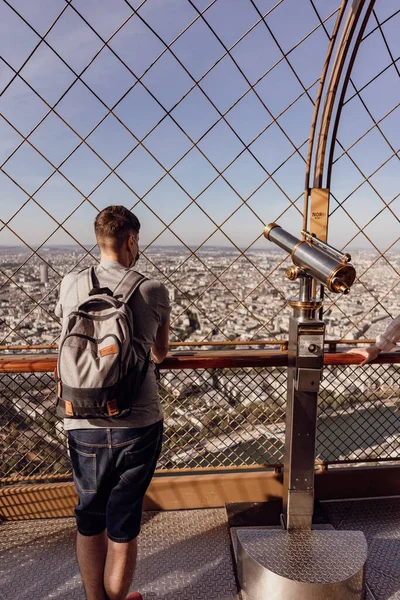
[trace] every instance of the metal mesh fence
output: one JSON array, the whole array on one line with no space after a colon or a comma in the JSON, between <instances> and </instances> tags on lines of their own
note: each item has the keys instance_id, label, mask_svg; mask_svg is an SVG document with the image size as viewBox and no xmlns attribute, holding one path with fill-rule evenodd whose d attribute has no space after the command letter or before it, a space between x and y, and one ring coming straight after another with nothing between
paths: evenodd
<instances>
[{"instance_id":1,"label":"metal mesh fence","mask_svg":"<svg viewBox=\"0 0 400 600\"><path fill-rule=\"evenodd\" d=\"M143 222L141 271L166 282L172 299L172 341L286 339L288 315L286 296L296 295L297 285L284 280L285 256L260 241L264 224L275 220L292 231L301 229L304 179L310 127L322 66L341 3L318 0L177 0L57 1L0 0L0 188L0 345L57 342L60 326L53 312L62 275L99 259L90 229L96 213L112 202L131 207ZM400 274L398 189L400 12L397 1L377 0L362 39L343 103L332 168L329 242L351 252L359 276L348 298L326 296L325 313L328 337L373 337L398 310L396 294ZM168 426L160 469L275 464L282 462L285 371L243 370L167 372L161 388ZM318 442L319 461L395 460L397 451L397 366L332 368L326 370L321 396ZM49 375L1 375L0 380L2 440L5 449L2 476L62 476L69 470L64 437L52 411L53 384Z\"/></svg>"},{"instance_id":2,"label":"metal mesh fence","mask_svg":"<svg viewBox=\"0 0 400 600\"><path fill-rule=\"evenodd\" d=\"M55 391L53 374L40 373L38 374L3 374L0 378L0 394L1 398L0 409L2 455L0 471L1 477L20 476L50 475L55 476L70 472L70 467L66 447L66 440L61 421L55 415L54 411Z\"/></svg>"},{"instance_id":3,"label":"metal mesh fence","mask_svg":"<svg viewBox=\"0 0 400 600\"><path fill-rule=\"evenodd\" d=\"M341 107L340 122L335 142L331 171L329 229L331 242L346 250L351 249L358 276L349 303L329 295L325 306L331 326L338 328L338 323L343 322L339 336L357 339L364 336L373 338L384 329L391 317L397 316L398 308L396 299L399 280L399 188L395 173L399 169L400 115L399 102L400 80L399 75L400 41L396 33L400 23L400 11L395 2L375 2L359 47L357 57L351 72L348 88Z\"/></svg>"},{"instance_id":4,"label":"metal mesh fence","mask_svg":"<svg viewBox=\"0 0 400 600\"><path fill-rule=\"evenodd\" d=\"M264 466L275 467L282 464L284 448L286 391L286 368L246 368L242 369L207 369L163 372L160 389L165 416L165 430L163 450L158 467L161 471L171 469L228 468ZM374 365L361 369L356 366L326 367L320 394L316 461L326 463L352 463L394 461L399 460L400 443L398 406L400 401L400 367L396 365ZM0 377L0 392L4 400L1 407L3 457L1 467L2 483L9 483L12 477L54 478L69 476L69 463L64 432L60 421L54 415L53 403L54 397L53 380L51 374L9 374Z\"/></svg>"},{"instance_id":5,"label":"metal mesh fence","mask_svg":"<svg viewBox=\"0 0 400 600\"><path fill-rule=\"evenodd\" d=\"M269 252L259 238L264 224L273 220L300 231L304 173L311 118L324 58L339 9L339 2L329 3L313 0L249 0L231 3L226 0L176 0L172 5L155 0L104 2L65 0L25 3L18 0L1 0L1 115L0 182L2 187L0 245L5 247L0 260L0 344L56 342L60 328L53 311L62 275L99 259L90 230L96 212L115 200L133 209L142 220L146 230L141 270L166 282L174 301L173 340L280 339L286 335L288 313L284 298L292 292L279 270L285 257ZM359 273L352 300L327 296L328 334L339 338L374 336L381 322L397 309L392 299L399 279L397 222L399 122L399 10L395 1L377 0L359 49L344 102L334 158L331 188L330 241L341 248L363 247L354 260Z\"/></svg>"},{"instance_id":6,"label":"metal mesh fence","mask_svg":"<svg viewBox=\"0 0 400 600\"><path fill-rule=\"evenodd\" d=\"M1 259L0 286L2 308L0 344L55 342L60 328L53 313L61 276L98 258L90 230L95 213L115 199L136 211L147 229L142 270L165 280L174 299L173 339L277 338L286 330L287 314L279 267L284 257L279 255L264 261L256 245L266 221L301 222L301 202L309 126L323 59L340 3L329 6L314 0L247 1L231 4L225 0L179 0L172 5L155 0L84 3L77 1L40 2L41 18L31 5L14 0L1 0L3 30L1 50L2 67L1 130L5 141L1 149L0 176L6 199L0 222L0 244L13 248ZM262 299L267 292L275 298L271 310L265 310ZM224 251L214 252L209 248L223 245ZM297 26L289 25L298 14ZM169 244L168 252L157 249Z\"/></svg>"},{"instance_id":7,"label":"metal mesh fence","mask_svg":"<svg viewBox=\"0 0 400 600\"><path fill-rule=\"evenodd\" d=\"M304 173L311 117L324 58L340 5L312 0L248 0L244 2L175 0L174 6L154 0L105 2L59 0L51 4L41 0L35 6L15 0L1 0L1 120L0 177L3 194L0 225L0 246L8 246L0 259L0 344L56 342L60 328L53 311L62 275L99 258L90 231L95 213L115 199L136 211L146 227L142 271L166 281L174 301L173 340L282 338L286 334L288 313L284 299L292 291L282 278L282 254L265 254L265 243L258 244L264 223L274 220L300 230ZM354 261L360 273L351 300L327 296L328 334L337 338L371 336L397 308L393 300L399 277L397 224L398 218L399 76L399 9L394 1L377 0L359 49L343 106L334 159L331 186L330 241L344 249L362 247ZM273 299L266 308L265 296Z\"/></svg>"}]
</instances>

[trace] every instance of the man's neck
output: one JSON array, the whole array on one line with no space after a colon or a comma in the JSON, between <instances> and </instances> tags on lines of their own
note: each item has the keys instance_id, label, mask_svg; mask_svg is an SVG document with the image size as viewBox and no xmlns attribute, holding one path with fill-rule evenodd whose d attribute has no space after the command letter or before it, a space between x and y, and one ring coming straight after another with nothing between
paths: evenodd
<instances>
[{"instance_id":1,"label":"man's neck","mask_svg":"<svg viewBox=\"0 0 400 600\"><path fill-rule=\"evenodd\" d=\"M115 252L103 252L103 250L100 254L100 260L103 261L112 261L120 263L123 266L127 268L129 267L129 264L125 264L127 263L127 259L124 260L125 257L123 257L117 253Z\"/></svg>"}]
</instances>

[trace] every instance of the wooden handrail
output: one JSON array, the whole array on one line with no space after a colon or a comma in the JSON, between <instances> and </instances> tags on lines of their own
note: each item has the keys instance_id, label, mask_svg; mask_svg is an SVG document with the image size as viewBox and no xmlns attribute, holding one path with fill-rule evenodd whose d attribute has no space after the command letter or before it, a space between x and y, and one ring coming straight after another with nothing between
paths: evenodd
<instances>
[{"instance_id":1,"label":"wooden handrail","mask_svg":"<svg viewBox=\"0 0 400 600\"><path fill-rule=\"evenodd\" d=\"M212 341L192 342L188 341L182 342L170 342L169 347L172 348L218 347L219 349L243 346L247 347L252 346L256 347L261 346L280 346L281 350L287 350L288 340L235 340L227 341ZM43 350L58 350L58 344L38 344L32 345L26 344L24 345L0 345L0 352L8 351L19 352L26 350L28 351ZM355 340L349 339L325 339L324 342L325 347L331 347L335 348L339 345L352 345L350 346L373 344L377 340L373 339L360 339Z\"/></svg>"},{"instance_id":2,"label":"wooden handrail","mask_svg":"<svg viewBox=\"0 0 400 600\"><path fill-rule=\"evenodd\" d=\"M160 366L161 369L170 370L220 368L273 367L286 367L288 362L288 353L283 351L254 350L194 351L170 352L164 361ZM38 354L36 355L7 355L0 357L0 373L50 372L55 370L57 358L57 354ZM364 358L358 355L341 352L336 353L326 353L324 357L324 365L359 365ZM400 364L400 353L390 352L388 353L381 353L373 363L378 364Z\"/></svg>"}]
</instances>

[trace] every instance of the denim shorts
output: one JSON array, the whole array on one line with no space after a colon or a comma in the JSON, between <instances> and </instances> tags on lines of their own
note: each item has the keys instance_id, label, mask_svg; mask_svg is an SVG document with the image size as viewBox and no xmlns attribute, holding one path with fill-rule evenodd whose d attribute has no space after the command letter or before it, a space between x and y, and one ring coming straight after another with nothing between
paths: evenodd
<instances>
[{"instance_id":1,"label":"denim shorts","mask_svg":"<svg viewBox=\"0 0 400 600\"><path fill-rule=\"evenodd\" d=\"M127 542L133 539L139 534L144 496L153 475L161 449L162 441L163 423L161 421L153 425L141 428L114 428L80 429L68 431L69 450L73 469L74 481L78 496L78 504L75 510L75 515L79 532L86 536L97 535L106 529L108 537L115 542Z\"/></svg>"}]
</instances>

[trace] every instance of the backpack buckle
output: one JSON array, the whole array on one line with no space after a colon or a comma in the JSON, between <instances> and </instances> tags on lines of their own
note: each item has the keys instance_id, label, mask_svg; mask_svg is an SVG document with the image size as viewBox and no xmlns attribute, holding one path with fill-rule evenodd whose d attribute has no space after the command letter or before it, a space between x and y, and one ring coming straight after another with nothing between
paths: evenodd
<instances>
[{"instance_id":1,"label":"backpack buckle","mask_svg":"<svg viewBox=\"0 0 400 600\"><path fill-rule=\"evenodd\" d=\"M115 399L112 400L107 402L107 412L109 416L115 416L119 414L119 410L117 404L117 400Z\"/></svg>"},{"instance_id":2,"label":"backpack buckle","mask_svg":"<svg viewBox=\"0 0 400 600\"><path fill-rule=\"evenodd\" d=\"M64 400L65 414L71 417L75 416L74 415L74 412L72 402L71 402L67 400Z\"/></svg>"}]
</instances>

